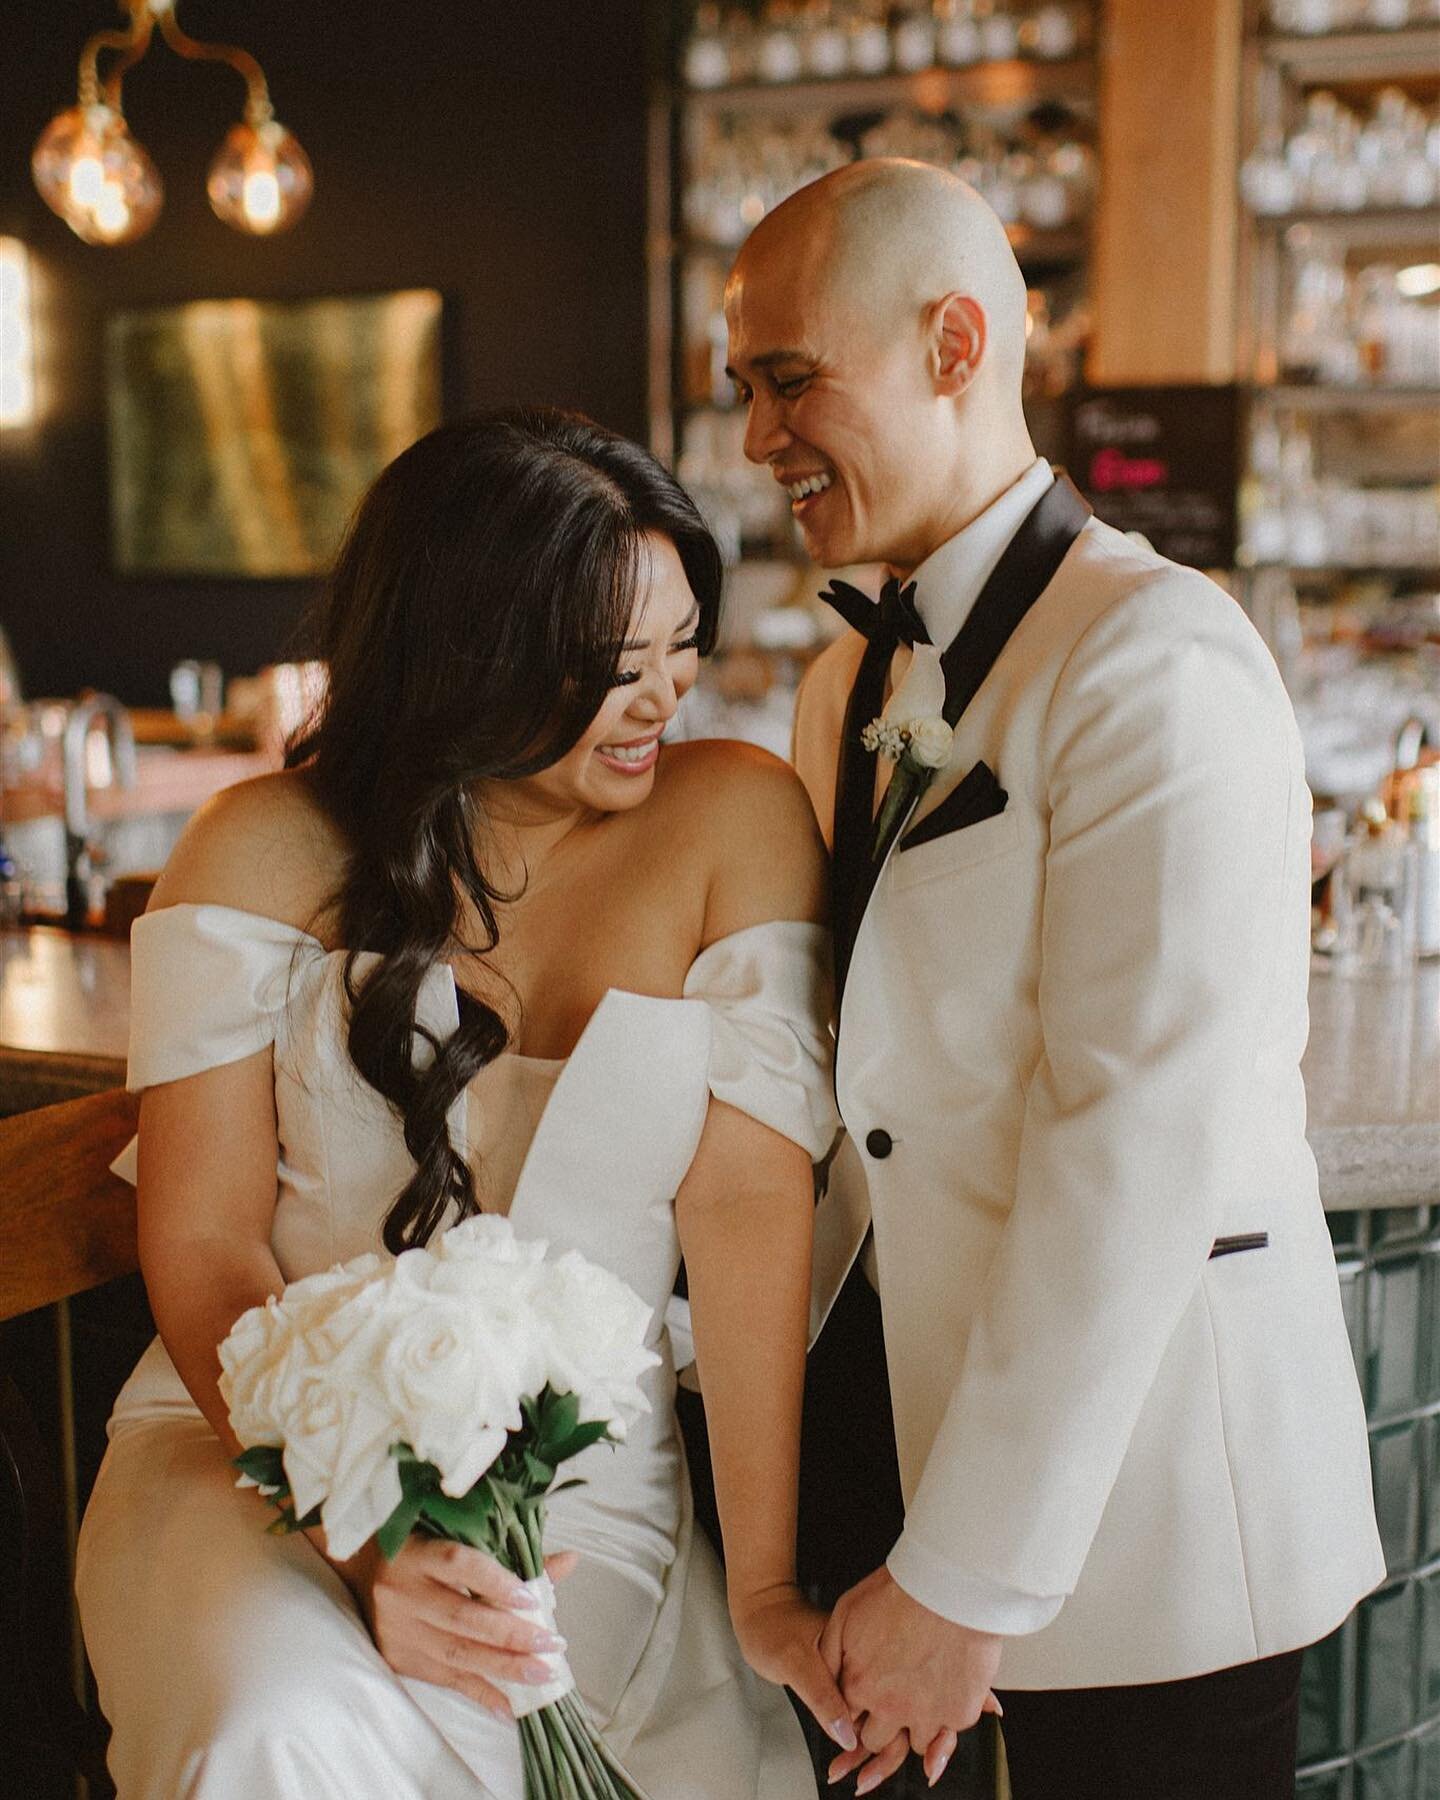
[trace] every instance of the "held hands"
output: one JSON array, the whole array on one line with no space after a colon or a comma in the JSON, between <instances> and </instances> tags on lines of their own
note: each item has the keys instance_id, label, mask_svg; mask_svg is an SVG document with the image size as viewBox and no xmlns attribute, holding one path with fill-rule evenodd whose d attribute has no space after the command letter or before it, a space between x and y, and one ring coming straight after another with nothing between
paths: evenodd
<instances>
[{"instance_id":1,"label":"held hands","mask_svg":"<svg viewBox=\"0 0 1440 1800\"><path fill-rule=\"evenodd\" d=\"M499 1718L513 1718L510 1705L493 1680L538 1684L552 1680L554 1673L537 1655L564 1649L564 1642L535 1623L529 1595L518 1579L485 1553L461 1544L412 1536L392 1561L387 1561L373 1541L346 1564L327 1558L352 1591L381 1655L397 1674L420 1678L465 1694ZM572 1552L547 1558L545 1571L557 1582L570 1573L578 1560Z\"/></svg>"},{"instance_id":2,"label":"held hands","mask_svg":"<svg viewBox=\"0 0 1440 1800\"><path fill-rule=\"evenodd\" d=\"M1002 1638L945 1620L909 1596L882 1567L841 1597L821 1638L821 1652L859 1725L860 1746L833 1761L828 1776L832 1783L859 1769L856 1793L870 1793L900 1767L911 1747L924 1756L924 1769L932 1787L954 1753L959 1733L974 1725L983 1711L1001 1711L990 1689L999 1661Z\"/></svg>"},{"instance_id":3,"label":"held hands","mask_svg":"<svg viewBox=\"0 0 1440 1800\"><path fill-rule=\"evenodd\" d=\"M858 1750L859 1738L851 1714L819 1649L827 1618L823 1611L809 1604L794 1584L782 1584L731 1600L731 1612L736 1635L748 1665L765 1680L789 1687L810 1711L830 1739L846 1751Z\"/></svg>"}]
</instances>

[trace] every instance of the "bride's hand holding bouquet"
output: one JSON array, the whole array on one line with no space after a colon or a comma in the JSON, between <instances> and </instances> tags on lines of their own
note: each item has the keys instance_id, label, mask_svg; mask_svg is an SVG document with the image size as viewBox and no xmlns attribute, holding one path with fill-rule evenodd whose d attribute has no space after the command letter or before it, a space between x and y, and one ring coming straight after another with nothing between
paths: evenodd
<instances>
[{"instance_id":1,"label":"bride's hand holding bouquet","mask_svg":"<svg viewBox=\"0 0 1440 1800\"><path fill-rule=\"evenodd\" d=\"M651 1312L622 1281L571 1251L551 1260L543 1243L519 1240L505 1219L482 1215L452 1228L432 1248L408 1250L391 1264L372 1254L303 1279L243 1315L220 1348L222 1395L241 1446L241 1483L257 1486L281 1511L271 1530L324 1529L325 1553L357 1591L382 1652L396 1669L457 1688L519 1720L528 1800L644 1800L583 1714L555 1627L553 1576L565 1571L543 1555L545 1504L561 1465L600 1441L622 1442L628 1422L649 1407L639 1381L658 1358L645 1342ZM484 1652L465 1670L464 1642Z\"/></svg>"}]
</instances>

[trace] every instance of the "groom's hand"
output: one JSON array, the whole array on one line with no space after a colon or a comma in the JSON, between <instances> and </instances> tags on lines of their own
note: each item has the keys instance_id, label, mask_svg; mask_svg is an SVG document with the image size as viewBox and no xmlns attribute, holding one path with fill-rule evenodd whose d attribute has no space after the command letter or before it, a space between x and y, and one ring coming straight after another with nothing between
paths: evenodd
<instances>
[{"instance_id":1,"label":"groom's hand","mask_svg":"<svg viewBox=\"0 0 1440 1800\"><path fill-rule=\"evenodd\" d=\"M821 1650L853 1714L860 1716L861 1749L838 1760L830 1772L832 1781L860 1766L863 1753L873 1759L862 1770L856 1792L867 1793L898 1768L909 1745L925 1754L926 1772L933 1777L953 1753L955 1736L974 1725L983 1711L999 1710L990 1692L1004 1639L945 1620L906 1594L883 1566L840 1598L822 1638Z\"/></svg>"}]
</instances>

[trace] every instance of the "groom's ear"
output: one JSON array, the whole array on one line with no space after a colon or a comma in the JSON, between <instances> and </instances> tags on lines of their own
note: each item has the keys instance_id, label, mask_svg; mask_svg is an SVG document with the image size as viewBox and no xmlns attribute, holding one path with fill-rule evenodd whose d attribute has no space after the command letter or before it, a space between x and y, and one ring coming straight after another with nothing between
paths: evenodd
<instances>
[{"instance_id":1,"label":"groom's ear","mask_svg":"<svg viewBox=\"0 0 1440 1800\"><path fill-rule=\"evenodd\" d=\"M927 322L931 368L937 394L954 396L964 391L974 379L983 357L987 339L987 320L981 304L971 296L951 292L930 306Z\"/></svg>"}]
</instances>

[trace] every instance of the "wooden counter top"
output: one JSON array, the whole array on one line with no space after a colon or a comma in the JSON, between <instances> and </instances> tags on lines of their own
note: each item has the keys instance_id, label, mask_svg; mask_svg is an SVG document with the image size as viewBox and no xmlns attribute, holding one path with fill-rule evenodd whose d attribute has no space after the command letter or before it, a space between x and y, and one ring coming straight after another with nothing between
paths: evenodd
<instances>
[{"instance_id":1,"label":"wooden counter top","mask_svg":"<svg viewBox=\"0 0 1440 1800\"><path fill-rule=\"evenodd\" d=\"M124 942L96 937L76 937L56 928L41 927L0 933L0 1112L18 1112L124 1083L129 1019L129 948Z\"/></svg>"}]
</instances>

